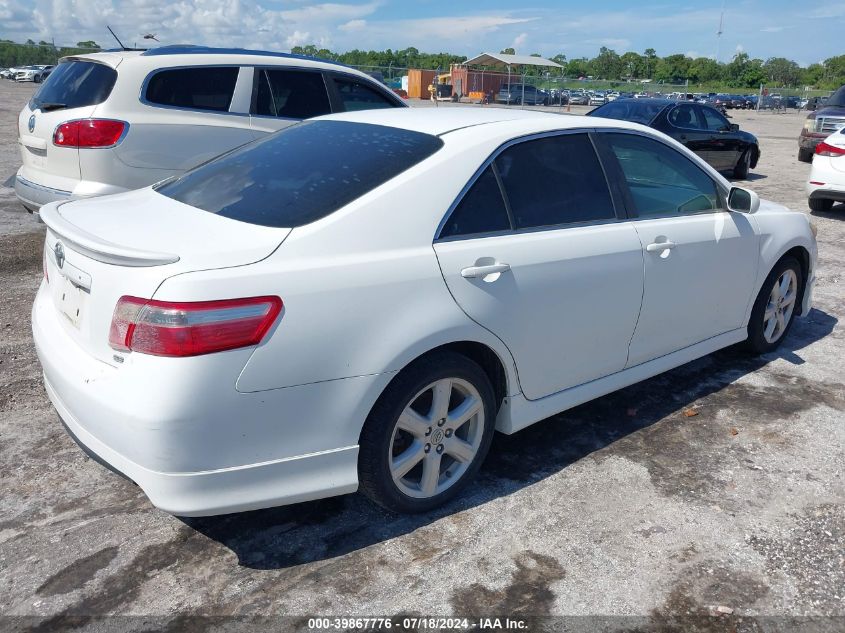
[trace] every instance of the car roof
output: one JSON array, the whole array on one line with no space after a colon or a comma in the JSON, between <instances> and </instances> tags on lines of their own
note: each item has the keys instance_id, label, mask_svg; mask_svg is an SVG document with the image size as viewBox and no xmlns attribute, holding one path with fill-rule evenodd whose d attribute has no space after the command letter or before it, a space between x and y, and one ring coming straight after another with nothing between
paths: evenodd
<instances>
[{"instance_id":1,"label":"car roof","mask_svg":"<svg viewBox=\"0 0 845 633\"><path fill-rule=\"evenodd\" d=\"M328 115L318 118L322 120L333 120L355 122L399 128L437 136L472 127L485 126L491 133L494 128L524 129L526 133L534 133L538 131L604 127L625 128L642 130L648 128L632 122L596 117L587 118L576 115L539 112L514 108L502 108L490 106L463 106L438 108L422 107L408 108L365 110Z\"/></svg>"},{"instance_id":2,"label":"car roof","mask_svg":"<svg viewBox=\"0 0 845 633\"><path fill-rule=\"evenodd\" d=\"M268 51L233 48L220 48L185 45L165 46L144 50L112 50L71 55L60 60L88 60L103 63L115 68L124 61L130 60L134 63L141 63L150 68L160 68L182 66L226 64L237 65L273 65L274 63L319 69L335 69L372 79L369 75L341 63L307 56Z\"/></svg>"}]
</instances>

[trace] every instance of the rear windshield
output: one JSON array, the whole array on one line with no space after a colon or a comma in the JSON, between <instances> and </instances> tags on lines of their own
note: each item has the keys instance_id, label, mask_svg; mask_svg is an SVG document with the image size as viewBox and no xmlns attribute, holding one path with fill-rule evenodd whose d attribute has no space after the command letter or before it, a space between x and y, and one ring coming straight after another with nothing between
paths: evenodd
<instances>
[{"instance_id":1,"label":"rear windshield","mask_svg":"<svg viewBox=\"0 0 845 633\"><path fill-rule=\"evenodd\" d=\"M665 107L665 103L654 103L641 100L637 100L617 99L599 107L589 113L590 116L595 116L635 122L646 125L650 124L660 111Z\"/></svg>"},{"instance_id":2,"label":"rear windshield","mask_svg":"<svg viewBox=\"0 0 845 633\"><path fill-rule=\"evenodd\" d=\"M826 101L824 105L829 106L836 106L845 107L845 85L843 85Z\"/></svg>"},{"instance_id":3,"label":"rear windshield","mask_svg":"<svg viewBox=\"0 0 845 633\"><path fill-rule=\"evenodd\" d=\"M109 66L91 61L74 60L61 63L52 71L31 100L31 108L35 109L43 106L48 109L75 108L100 104L108 98L117 78L117 72Z\"/></svg>"},{"instance_id":4,"label":"rear windshield","mask_svg":"<svg viewBox=\"0 0 845 633\"><path fill-rule=\"evenodd\" d=\"M194 207L240 221L263 226L292 228L313 222L332 213L435 153L443 144L439 138L426 134L383 126L341 121L306 121L234 150L198 167L175 180L166 182L156 188L159 193Z\"/></svg>"}]
</instances>

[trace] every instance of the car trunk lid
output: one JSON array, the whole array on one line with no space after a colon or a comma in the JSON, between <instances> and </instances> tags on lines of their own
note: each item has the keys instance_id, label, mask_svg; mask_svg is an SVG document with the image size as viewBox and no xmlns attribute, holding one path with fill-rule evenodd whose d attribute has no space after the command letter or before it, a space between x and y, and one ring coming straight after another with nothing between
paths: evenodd
<instances>
[{"instance_id":1,"label":"car trunk lid","mask_svg":"<svg viewBox=\"0 0 845 633\"><path fill-rule=\"evenodd\" d=\"M251 264L269 256L289 234L290 229L256 226L205 212L158 194L149 188L129 193L65 203L52 203L42 207L41 217L48 228L45 244L44 265L54 306L64 327L72 338L92 356L112 365L121 364L122 358L107 344L113 309L121 296L128 295L150 299L165 279L181 273ZM208 299L225 299L234 297L215 296Z\"/></svg>"}]
</instances>

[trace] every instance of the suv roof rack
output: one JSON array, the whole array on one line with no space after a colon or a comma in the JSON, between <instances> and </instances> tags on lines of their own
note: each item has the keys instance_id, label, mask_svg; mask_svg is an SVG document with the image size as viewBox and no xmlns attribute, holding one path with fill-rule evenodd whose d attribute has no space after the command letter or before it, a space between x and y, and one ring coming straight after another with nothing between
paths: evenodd
<instances>
[{"instance_id":1,"label":"suv roof rack","mask_svg":"<svg viewBox=\"0 0 845 633\"><path fill-rule=\"evenodd\" d=\"M159 47L147 49L141 54L144 56L156 56L186 54L208 54L251 55L317 61L347 67L347 65L336 61L303 55L287 53L259 50L239 48L227 48L185 44L179 44L175 45L167 45Z\"/></svg>"}]
</instances>

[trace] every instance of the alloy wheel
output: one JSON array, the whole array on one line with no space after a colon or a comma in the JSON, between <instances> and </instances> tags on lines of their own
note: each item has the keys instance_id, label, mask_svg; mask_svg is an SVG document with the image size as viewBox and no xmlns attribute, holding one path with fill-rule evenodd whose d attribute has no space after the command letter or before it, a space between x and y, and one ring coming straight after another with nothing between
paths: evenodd
<instances>
[{"instance_id":1,"label":"alloy wheel","mask_svg":"<svg viewBox=\"0 0 845 633\"><path fill-rule=\"evenodd\" d=\"M415 395L405 407L395 424L388 450L390 472L394 483L402 493L415 498L430 498L443 492L458 482L471 465L479 450L484 433L484 408L481 395L471 383L459 378L443 378L431 383Z\"/></svg>"},{"instance_id":2,"label":"alloy wheel","mask_svg":"<svg viewBox=\"0 0 845 633\"><path fill-rule=\"evenodd\" d=\"M797 297L798 281L795 271L787 268L778 278L773 285L763 316L764 325L763 336L768 343L774 343L782 337L790 321L794 310Z\"/></svg>"}]
</instances>

